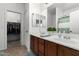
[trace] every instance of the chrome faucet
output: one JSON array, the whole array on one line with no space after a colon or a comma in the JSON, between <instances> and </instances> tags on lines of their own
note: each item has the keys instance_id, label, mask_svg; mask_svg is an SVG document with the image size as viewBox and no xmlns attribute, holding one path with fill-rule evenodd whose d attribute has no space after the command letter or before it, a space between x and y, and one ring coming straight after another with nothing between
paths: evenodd
<instances>
[{"instance_id":1,"label":"chrome faucet","mask_svg":"<svg viewBox=\"0 0 79 59\"><path fill-rule=\"evenodd\" d=\"M70 35L64 31L64 33L63 38L66 39L70 39Z\"/></svg>"}]
</instances>

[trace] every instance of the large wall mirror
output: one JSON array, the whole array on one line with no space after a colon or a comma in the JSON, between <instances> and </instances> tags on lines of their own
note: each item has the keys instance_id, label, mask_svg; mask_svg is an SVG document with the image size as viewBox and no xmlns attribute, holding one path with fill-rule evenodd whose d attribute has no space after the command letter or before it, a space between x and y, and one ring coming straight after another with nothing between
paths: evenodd
<instances>
[{"instance_id":1,"label":"large wall mirror","mask_svg":"<svg viewBox=\"0 0 79 59\"><path fill-rule=\"evenodd\" d=\"M79 34L79 10L76 10L70 13L70 30L73 31L71 32L75 34Z\"/></svg>"},{"instance_id":2,"label":"large wall mirror","mask_svg":"<svg viewBox=\"0 0 79 59\"><path fill-rule=\"evenodd\" d=\"M64 32L69 33L71 30L72 34L79 34L79 10L75 10L75 11L69 13L69 16L64 16L58 19L58 33L60 30L63 34L63 31L66 31Z\"/></svg>"}]
</instances>

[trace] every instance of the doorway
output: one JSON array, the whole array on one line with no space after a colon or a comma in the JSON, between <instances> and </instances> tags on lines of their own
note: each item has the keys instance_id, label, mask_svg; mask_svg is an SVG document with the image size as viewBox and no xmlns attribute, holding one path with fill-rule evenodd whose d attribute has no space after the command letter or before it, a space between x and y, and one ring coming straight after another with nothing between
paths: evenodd
<instances>
[{"instance_id":1,"label":"doorway","mask_svg":"<svg viewBox=\"0 0 79 59\"><path fill-rule=\"evenodd\" d=\"M23 25L22 27L23 23L23 20L22 22L23 18L23 14L21 13L20 13L13 11L5 9L5 19L4 23L5 27L4 32L5 30L5 37L4 37L6 40L5 45L6 43L6 47L4 51L4 54L8 56L20 56L24 55L27 50L27 48L22 44L23 40L22 42L23 38L22 36L23 32Z\"/></svg>"},{"instance_id":2,"label":"doorway","mask_svg":"<svg viewBox=\"0 0 79 59\"><path fill-rule=\"evenodd\" d=\"M21 44L21 36L20 38L21 32L21 13L16 12L8 10L7 11L6 15L7 27L7 49L13 47L20 46Z\"/></svg>"}]
</instances>

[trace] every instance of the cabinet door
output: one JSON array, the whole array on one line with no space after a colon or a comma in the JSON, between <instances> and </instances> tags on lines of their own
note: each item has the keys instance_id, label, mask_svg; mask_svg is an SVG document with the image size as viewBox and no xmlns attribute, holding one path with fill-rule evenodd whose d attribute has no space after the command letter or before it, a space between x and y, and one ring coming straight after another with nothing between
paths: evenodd
<instances>
[{"instance_id":1,"label":"cabinet door","mask_svg":"<svg viewBox=\"0 0 79 59\"><path fill-rule=\"evenodd\" d=\"M71 48L72 56L79 56L79 51L72 49Z\"/></svg>"},{"instance_id":2,"label":"cabinet door","mask_svg":"<svg viewBox=\"0 0 79 59\"><path fill-rule=\"evenodd\" d=\"M58 48L58 55L61 56L79 56L79 51L73 49L63 46L59 45Z\"/></svg>"},{"instance_id":3,"label":"cabinet door","mask_svg":"<svg viewBox=\"0 0 79 59\"><path fill-rule=\"evenodd\" d=\"M72 52L73 53L70 48L68 48L63 46L63 55L66 56L72 56Z\"/></svg>"},{"instance_id":4,"label":"cabinet door","mask_svg":"<svg viewBox=\"0 0 79 59\"><path fill-rule=\"evenodd\" d=\"M33 48L35 54L38 55L38 38L36 37L34 37L34 42L33 45L34 43Z\"/></svg>"},{"instance_id":5,"label":"cabinet door","mask_svg":"<svg viewBox=\"0 0 79 59\"><path fill-rule=\"evenodd\" d=\"M63 49L64 47L60 45L58 45L57 49L58 47L58 56L64 56L64 51L63 53L64 50Z\"/></svg>"},{"instance_id":6,"label":"cabinet door","mask_svg":"<svg viewBox=\"0 0 79 59\"><path fill-rule=\"evenodd\" d=\"M31 39L30 42L30 47L33 52L34 50L33 51L34 47L33 49L34 46L34 38L31 34L30 39Z\"/></svg>"},{"instance_id":7,"label":"cabinet door","mask_svg":"<svg viewBox=\"0 0 79 59\"><path fill-rule=\"evenodd\" d=\"M72 54L72 53L71 49L61 45L58 45L58 56L71 56Z\"/></svg>"},{"instance_id":8,"label":"cabinet door","mask_svg":"<svg viewBox=\"0 0 79 59\"><path fill-rule=\"evenodd\" d=\"M79 51L66 47L64 47L64 56L79 56Z\"/></svg>"},{"instance_id":9,"label":"cabinet door","mask_svg":"<svg viewBox=\"0 0 79 59\"><path fill-rule=\"evenodd\" d=\"M44 50L44 46L45 48L44 44L44 40L39 38L39 56L44 56L45 51Z\"/></svg>"},{"instance_id":10,"label":"cabinet door","mask_svg":"<svg viewBox=\"0 0 79 59\"><path fill-rule=\"evenodd\" d=\"M45 55L48 56L56 56L57 54L57 45L55 43L47 41L45 41Z\"/></svg>"}]
</instances>

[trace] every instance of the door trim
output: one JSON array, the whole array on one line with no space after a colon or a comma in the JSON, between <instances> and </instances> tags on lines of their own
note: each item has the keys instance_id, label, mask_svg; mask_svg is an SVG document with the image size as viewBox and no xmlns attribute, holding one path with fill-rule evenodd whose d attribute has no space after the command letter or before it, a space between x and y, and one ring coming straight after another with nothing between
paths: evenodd
<instances>
[{"instance_id":1,"label":"door trim","mask_svg":"<svg viewBox=\"0 0 79 59\"><path fill-rule=\"evenodd\" d=\"M19 12L13 11L8 9L4 9L4 34L5 44L5 46L6 44L5 49L7 49L7 19L6 21L7 17L7 11L8 11L20 14L20 23L21 21L20 27L21 25L20 30L20 41L21 45L25 45L23 43L23 20L22 22L23 18L22 14L23 16L23 14Z\"/></svg>"}]
</instances>

